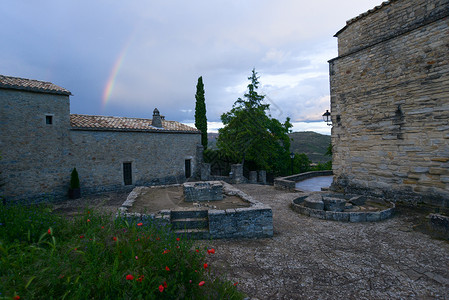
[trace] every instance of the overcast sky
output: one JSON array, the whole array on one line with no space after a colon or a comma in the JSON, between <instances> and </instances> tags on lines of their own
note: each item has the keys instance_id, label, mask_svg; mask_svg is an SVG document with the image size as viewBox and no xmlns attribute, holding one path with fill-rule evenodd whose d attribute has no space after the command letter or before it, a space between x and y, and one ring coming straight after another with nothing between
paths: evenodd
<instances>
[{"instance_id":1,"label":"overcast sky","mask_svg":"<svg viewBox=\"0 0 449 300\"><path fill-rule=\"evenodd\" d=\"M294 131L310 130L330 135L330 129L321 119L322 113L329 108L329 89L328 60L337 56L337 39L332 36L344 26L346 21L380 4L381 0L315 0L311 1L291 0L229 0L225 1L139 0L126 1L112 0L38 0L3 0L0 12L0 74L53 82L71 91L71 113L150 118L155 107L168 119L190 124L194 119L196 83L199 76L203 76L209 125L211 131L219 127L220 115L230 110L234 102L245 93L251 71L254 67L260 77L260 91L271 106L271 115L283 122L289 116L295 124Z\"/></svg>"}]
</instances>

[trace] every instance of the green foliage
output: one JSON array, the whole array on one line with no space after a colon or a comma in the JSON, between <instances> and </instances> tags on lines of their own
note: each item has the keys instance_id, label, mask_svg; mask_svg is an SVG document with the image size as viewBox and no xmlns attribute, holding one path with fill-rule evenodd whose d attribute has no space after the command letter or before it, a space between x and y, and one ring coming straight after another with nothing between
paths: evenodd
<instances>
[{"instance_id":1,"label":"green foliage","mask_svg":"<svg viewBox=\"0 0 449 300\"><path fill-rule=\"evenodd\" d=\"M223 176L227 176L231 170L231 165L233 162L232 158L226 155L223 151L211 149L210 147L204 151L203 154L204 161L205 163L209 163L211 166L211 174L213 174Z\"/></svg>"},{"instance_id":2,"label":"green foliage","mask_svg":"<svg viewBox=\"0 0 449 300\"><path fill-rule=\"evenodd\" d=\"M201 142L205 150L207 148L207 144L208 140L207 135L207 119L206 115L205 94L204 87L202 77L199 77L196 89L195 100L196 98L195 113L195 127L200 130L202 135L201 138Z\"/></svg>"},{"instance_id":3,"label":"green foliage","mask_svg":"<svg viewBox=\"0 0 449 300\"><path fill-rule=\"evenodd\" d=\"M217 147L227 156L231 158L235 163L248 161L251 166L258 169L263 169L269 172L282 173L288 172L289 166L289 155L290 141L288 134L292 126L288 117L284 123L282 123L268 115L269 105L262 102L265 96L257 93L259 83L256 71L253 69L249 78L248 92L244 94L244 99L240 98L234 103L233 108L229 112L222 114L221 119L225 127L219 130L219 134L217 142Z\"/></svg>"},{"instance_id":4,"label":"green foliage","mask_svg":"<svg viewBox=\"0 0 449 300\"><path fill-rule=\"evenodd\" d=\"M80 183L78 173L76 169L77 168L74 168L71 173L70 187L71 189L75 189L80 188Z\"/></svg>"},{"instance_id":5,"label":"green foliage","mask_svg":"<svg viewBox=\"0 0 449 300\"><path fill-rule=\"evenodd\" d=\"M311 168L311 171L317 171L332 170L332 162L331 160L325 163L319 163L315 166Z\"/></svg>"},{"instance_id":6,"label":"green foliage","mask_svg":"<svg viewBox=\"0 0 449 300\"><path fill-rule=\"evenodd\" d=\"M293 161L293 174L297 174L306 172L310 171L310 166L311 162L307 156L307 155L303 153L299 154L296 153L294 158Z\"/></svg>"},{"instance_id":7,"label":"green foliage","mask_svg":"<svg viewBox=\"0 0 449 300\"><path fill-rule=\"evenodd\" d=\"M0 286L1 296L8 300L17 295L22 299L219 299L243 299L244 295L237 291L232 283L214 278L208 258L208 248L195 246L192 240L177 239L175 235L163 225L146 220L143 224L121 217L111 221L113 216L99 214L87 209L81 214L72 219L51 214L48 207L12 207L0 206ZM203 264L208 263L207 269ZM204 280L204 285L199 285Z\"/></svg>"},{"instance_id":8,"label":"green foliage","mask_svg":"<svg viewBox=\"0 0 449 300\"><path fill-rule=\"evenodd\" d=\"M329 156L332 156L333 147L332 143L328 143L330 144L328 146L325 154Z\"/></svg>"}]
</instances>

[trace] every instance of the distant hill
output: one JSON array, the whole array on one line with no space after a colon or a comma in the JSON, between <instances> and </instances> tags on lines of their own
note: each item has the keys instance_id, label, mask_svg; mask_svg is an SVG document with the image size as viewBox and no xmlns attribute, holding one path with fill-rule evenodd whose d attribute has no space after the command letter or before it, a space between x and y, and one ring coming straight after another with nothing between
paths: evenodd
<instances>
[{"instance_id":1,"label":"distant hill","mask_svg":"<svg viewBox=\"0 0 449 300\"><path fill-rule=\"evenodd\" d=\"M317 163L323 163L331 160L331 157L325 154L329 145L331 142L331 137L328 135L324 135L314 132L295 132L288 134L291 139L291 151L295 153L305 153L312 162Z\"/></svg>"},{"instance_id":2,"label":"distant hill","mask_svg":"<svg viewBox=\"0 0 449 300\"><path fill-rule=\"evenodd\" d=\"M331 141L331 137L327 135L323 135L315 132L294 132L289 134L291 141L291 151L295 153L305 153L312 162L317 163L324 163L332 159L330 156L325 155L327 148ZM218 137L218 133L208 133L208 147L211 149L216 149L216 141Z\"/></svg>"}]
</instances>

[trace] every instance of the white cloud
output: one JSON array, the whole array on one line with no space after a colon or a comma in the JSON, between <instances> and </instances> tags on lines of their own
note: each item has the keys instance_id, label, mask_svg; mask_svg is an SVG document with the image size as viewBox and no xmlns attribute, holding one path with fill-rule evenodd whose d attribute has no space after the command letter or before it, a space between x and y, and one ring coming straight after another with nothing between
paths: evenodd
<instances>
[{"instance_id":1,"label":"white cloud","mask_svg":"<svg viewBox=\"0 0 449 300\"><path fill-rule=\"evenodd\" d=\"M317 120L329 106L328 60L337 55L336 39L331 36L345 25L345 21L379 4L382 0L322 0L312 1L282 0L249 0L133 1L97 1L85 0L69 1L45 0L26 3L22 1L10 1L8 9L0 10L0 28L11 28L3 33L0 51L2 74L51 81L68 89L73 93L71 108L73 113L102 114L141 117L150 117L155 106L170 120L193 120L195 101L194 96L197 77L202 76L205 84L207 113L208 120L218 122L222 113L231 109L233 103L245 93L252 67L259 72L262 92L266 94L272 110L272 116L284 120L288 116L297 121ZM107 105L101 112L103 92L115 64L124 51L125 55Z\"/></svg>"}]
</instances>

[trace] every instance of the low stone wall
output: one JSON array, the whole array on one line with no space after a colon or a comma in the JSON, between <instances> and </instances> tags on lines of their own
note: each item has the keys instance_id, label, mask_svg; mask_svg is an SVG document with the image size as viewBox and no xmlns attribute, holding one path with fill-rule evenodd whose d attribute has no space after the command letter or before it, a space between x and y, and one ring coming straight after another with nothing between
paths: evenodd
<instances>
[{"instance_id":1,"label":"low stone wall","mask_svg":"<svg viewBox=\"0 0 449 300\"><path fill-rule=\"evenodd\" d=\"M280 177L275 179L274 182L274 187L277 189L285 189L289 190L294 191L296 186L296 182L304 180L309 178L321 176L330 176L334 174L331 170L327 170L325 171L314 171L297 174L285 177Z\"/></svg>"},{"instance_id":2,"label":"low stone wall","mask_svg":"<svg viewBox=\"0 0 449 300\"><path fill-rule=\"evenodd\" d=\"M217 239L226 238L257 238L270 237L273 235L272 214L271 208L257 208L252 207L248 208L243 208L220 210L209 210L209 230L211 238Z\"/></svg>"},{"instance_id":3,"label":"low stone wall","mask_svg":"<svg viewBox=\"0 0 449 300\"><path fill-rule=\"evenodd\" d=\"M390 203L392 207L380 211L372 212L349 212L327 211L320 209L316 209L299 205L309 196L303 196L292 201L291 206L292 210L301 214L312 217L327 220L339 221L350 222L372 222L381 221L390 218L394 215L395 207L395 203Z\"/></svg>"},{"instance_id":4,"label":"low stone wall","mask_svg":"<svg viewBox=\"0 0 449 300\"><path fill-rule=\"evenodd\" d=\"M221 210L209 210L208 219L209 217L209 228L210 236L215 239L226 238L258 238L271 237L273 233L272 209L268 206L261 203L239 190L224 182L223 187L223 192L227 195L240 197L244 201L251 203L251 207Z\"/></svg>"},{"instance_id":5,"label":"low stone wall","mask_svg":"<svg viewBox=\"0 0 449 300\"><path fill-rule=\"evenodd\" d=\"M249 202L252 206L245 208L241 208L221 210L212 209L208 211L208 224L209 234L203 235L213 239L232 238L264 238L273 236L273 228L272 209L268 206L255 200L250 196L229 184L224 182L220 182L223 186L223 193L229 196L238 196L244 201ZM129 195L120 209L120 214L129 220L142 222L144 225L156 222L162 226L170 225L172 211L168 210L163 210L154 214L127 213L128 208L132 206L140 191L144 187L136 187Z\"/></svg>"}]
</instances>

